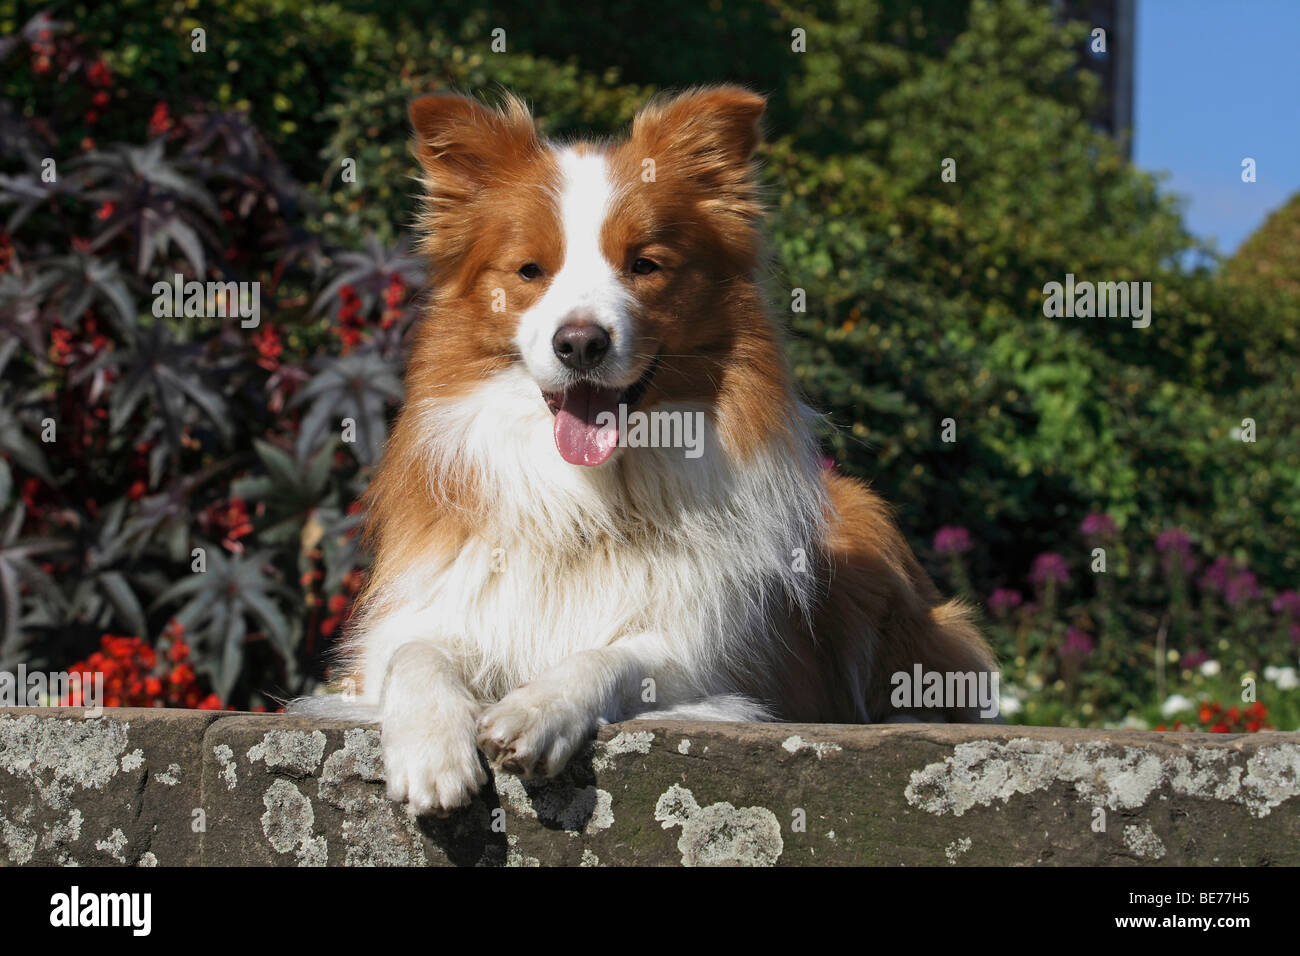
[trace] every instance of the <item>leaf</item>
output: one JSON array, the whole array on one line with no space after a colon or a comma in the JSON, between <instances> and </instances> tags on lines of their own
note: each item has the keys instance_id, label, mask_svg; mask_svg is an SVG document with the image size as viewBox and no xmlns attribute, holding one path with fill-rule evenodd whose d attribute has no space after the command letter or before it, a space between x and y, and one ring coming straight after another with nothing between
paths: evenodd
<instances>
[{"instance_id":1,"label":"leaf","mask_svg":"<svg viewBox=\"0 0 1300 956\"><path fill-rule=\"evenodd\" d=\"M106 572L100 576L100 586L117 614L118 618L127 624L132 634L146 637L148 629L142 605L123 575L118 572Z\"/></svg>"},{"instance_id":2,"label":"leaf","mask_svg":"<svg viewBox=\"0 0 1300 956\"><path fill-rule=\"evenodd\" d=\"M357 442L350 447L360 464L369 465L376 461L383 446L387 430L386 407L401 401L403 392L397 370L373 349L363 349L346 356L318 363L316 374L293 400L293 405L311 404L302 420L295 448L298 459L304 459L328 437L332 428L340 428L343 418L352 418L356 421Z\"/></svg>"}]
</instances>

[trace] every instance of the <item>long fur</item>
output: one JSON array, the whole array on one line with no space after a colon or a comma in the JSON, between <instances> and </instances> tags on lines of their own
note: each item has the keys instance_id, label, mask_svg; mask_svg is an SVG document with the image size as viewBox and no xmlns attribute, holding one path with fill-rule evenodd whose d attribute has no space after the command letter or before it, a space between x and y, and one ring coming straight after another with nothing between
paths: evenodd
<instances>
[{"instance_id":1,"label":"long fur","mask_svg":"<svg viewBox=\"0 0 1300 956\"><path fill-rule=\"evenodd\" d=\"M462 804L476 786L474 739L498 766L527 773L555 773L584 736L605 721L645 715L844 722L890 719L889 675L919 662L931 670L991 671L994 660L963 607L941 599L878 496L856 481L825 471L784 355L782 331L765 310L757 282L762 247L753 161L763 100L733 86L656 99L636 117L629 139L618 144L545 143L518 99L495 111L459 96L426 97L411 109L427 200L420 226L434 284L431 306L417 333L407 373L407 398L366 498L374 571L346 640L340 670L360 691L359 700L308 706L369 708L383 720L391 795L435 813ZM704 455L690 459L678 448L624 448L601 467L575 467L556 453L552 413L540 396L559 374L547 346L555 323L578 307L598 316L615 334L608 366L629 381L661 356L640 408L705 415ZM666 265L645 280L620 271L628 250L647 250ZM527 259L542 265L547 280L525 283L514 271ZM969 708L943 716L970 720Z\"/></svg>"}]
</instances>

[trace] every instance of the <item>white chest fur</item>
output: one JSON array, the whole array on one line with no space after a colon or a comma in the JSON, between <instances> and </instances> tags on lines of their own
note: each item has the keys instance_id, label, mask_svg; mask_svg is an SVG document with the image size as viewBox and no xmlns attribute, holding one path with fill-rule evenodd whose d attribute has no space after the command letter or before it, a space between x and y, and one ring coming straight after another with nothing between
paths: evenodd
<instances>
[{"instance_id":1,"label":"white chest fur","mask_svg":"<svg viewBox=\"0 0 1300 956\"><path fill-rule=\"evenodd\" d=\"M762 655L772 621L780 620L791 600L807 605L817 589L810 549L822 530L825 502L811 442L803 455L760 454L737 466L708 425L704 455L689 459L680 448L627 448L598 470L566 464L553 447L550 415L527 377L508 371L468 398L419 410L427 441L430 482L454 472L473 480L484 506L473 537L457 554L416 561L382 598L388 612L362 624L367 693L377 693L392 653L408 641L432 641L452 650L471 689L485 700L496 699L576 652L600 647L632 634L653 631L672 646L674 660L705 683L739 661Z\"/></svg>"}]
</instances>

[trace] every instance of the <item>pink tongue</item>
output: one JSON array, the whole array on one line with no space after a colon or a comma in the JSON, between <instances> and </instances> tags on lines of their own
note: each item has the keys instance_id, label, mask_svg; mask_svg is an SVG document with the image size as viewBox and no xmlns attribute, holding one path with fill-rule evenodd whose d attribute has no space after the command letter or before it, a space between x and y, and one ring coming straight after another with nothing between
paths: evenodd
<instances>
[{"instance_id":1,"label":"pink tongue","mask_svg":"<svg viewBox=\"0 0 1300 956\"><path fill-rule=\"evenodd\" d=\"M618 427L617 420L619 391L587 385L580 385L565 391L560 409L555 416L554 435L557 448L566 462L576 465L594 466L602 464L610 457L618 443ZM613 418L599 419L603 412Z\"/></svg>"}]
</instances>

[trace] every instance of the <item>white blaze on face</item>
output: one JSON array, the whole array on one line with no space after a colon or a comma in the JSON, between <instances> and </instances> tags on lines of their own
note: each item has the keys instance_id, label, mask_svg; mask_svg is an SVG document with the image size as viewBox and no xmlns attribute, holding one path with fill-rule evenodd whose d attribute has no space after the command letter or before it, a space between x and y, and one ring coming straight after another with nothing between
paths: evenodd
<instances>
[{"instance_id":1,"label":"white blaze on face","mask_svg":"<svg viewBox=\"0 0 1300 956\"><path fill-rule=\"evenodd\" d=\"M553 336L566 321L578 314L602 326L611 336L611 348L598 371L603 385L626 387L635 380L635 359L631 353L634 337L629 308L629 296L619 279L616 266L605 259L600 246L601 231L615 196L605 156L597 152L582 154L568 148L557 156L562 178L558 197L563 240L563 262L540 300L521 316L515 340L528 371L543 391L559 391L572 380L570 371L555 356L552 345Z\"/></svg>"}]
</instances>

